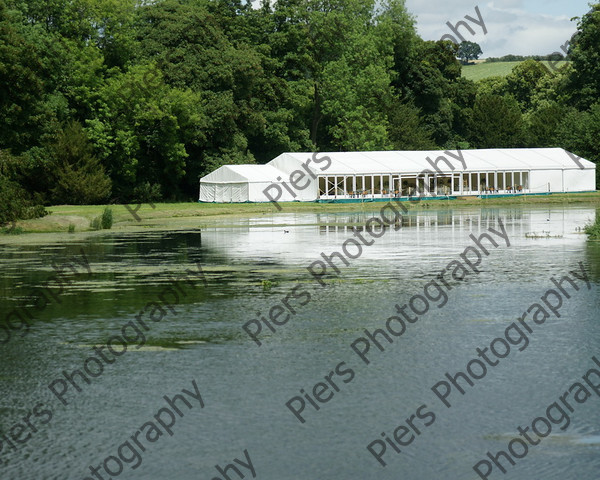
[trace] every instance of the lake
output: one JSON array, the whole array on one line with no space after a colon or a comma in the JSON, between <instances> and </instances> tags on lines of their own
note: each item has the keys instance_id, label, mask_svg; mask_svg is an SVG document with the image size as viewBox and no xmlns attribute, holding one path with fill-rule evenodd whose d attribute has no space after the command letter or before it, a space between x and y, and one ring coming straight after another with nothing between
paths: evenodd
<instances>
[{"instance_id":1,"label":"lake","mask_svg":"<svg viewBox=\"0 0 600 480\"><path fill-rule=\"evenodd\" d=\"M369 219L381 216L380 206L370 204L350 213L284 213L213 221L191 230L28 235L1 239L0 379L2 390L0 432L0 476L4 479L73 479L100 478L209 480L218 478L307 479L454 479L597 478L600 467L600 362L600 296L600 242L589 242L579 228L595 217L593 206L437 207L411 212L385 228Z\"/></svg>"}]
</instances>

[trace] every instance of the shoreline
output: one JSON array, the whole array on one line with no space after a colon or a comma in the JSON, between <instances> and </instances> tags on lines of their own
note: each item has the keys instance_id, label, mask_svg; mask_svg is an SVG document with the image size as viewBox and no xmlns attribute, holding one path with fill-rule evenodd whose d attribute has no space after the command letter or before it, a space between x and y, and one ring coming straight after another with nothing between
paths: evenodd
<instances>
[{"instance_id":1,"label":"shoreline","mask_svg":"<svg viewBox=\"0 0 600 480\"><path fill-rule=\"evenodd\" d=\"M281 211L270 203L211 204L205 203L188 202L184 203L166 203L131 205L127 208L123 205L65 205L46 207L50 214L41 218L16 222L16 227L23 230L20 234L0 234L0 243L13 243L9 239L23 239L36 234L47 234L66 235L69 239L83 233L91 235L113 232L130 232L154 230L191 230L211 226L211 223L228 219L236 220L264 215L280 215L300 213L338 213L364 211L369 211L381 208L381 202L328 203L304 202L293 202L281 203ZM474 197L461 197L454 199L432 199L424 198L417 203L410 202L409 210L436 210L467 207L495 207L529 205L534 206L583 204L600 207L600 192L560 194L482 198ZM112 207L114 223L110 230L92 230L89 225L92 219L100 215L106 206ZM69 225L75 226L75 233L68 233ZM283 221L276 224L282 226L292 225ZM132 213L133 209L137 220Z\"/></svg>"}]
</instances>

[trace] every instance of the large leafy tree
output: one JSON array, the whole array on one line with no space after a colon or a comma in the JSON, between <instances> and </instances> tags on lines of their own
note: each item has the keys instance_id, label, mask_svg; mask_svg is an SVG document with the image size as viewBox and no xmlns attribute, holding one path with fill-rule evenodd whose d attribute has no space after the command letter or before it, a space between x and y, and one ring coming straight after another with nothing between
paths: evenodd
<instances>
[{"instance_id":1,"label":"large leafy tree","mask_svg":"<svg viewBox=\"0 0 600 480\"><path fill-rule=\"evenodd\" d=\"M407 59L408 67L395 65L394 67L398 73L396 80L396 85L402 96L420 109L424 117L424 122L431 131L435 142L439 145L443 145L453 136L452 127L454 121L452 105L456 91L453 86L460 81L461 73L461 67L456 58L456 46L450 41L425 41L416 39Z\"/></svg>"},{"instance_id":2,"label":"large leafy tree","mask_svg":"<svg viewBox=\"0 0 600 480\"><path fill-rule=\"evenodd\" d=\"M529 59L514 67L509 75L505 79L506 91L514 97L518 101L521 108L525 111L531 109L533 98L537 90L540 83L545 77L550 75L548 68L538 61Z\"/></svg>"},{"instance_id":3,"label":"large leafy tree","mask_svg":"<svg viewBox=\"0 0 600 480\"><path fill-rule=\"evenodd\" d=\"M511 96L501 96L486 94L479 94L475 102L470 123L471 141L476 148L506 148L523 147L525 143L524 124L521 111L516 100Z\"/></svg>"},{"instance_id":4,"label":"large leafy tree","mask_svg":"<svg viewBox=\"0 0 600 480\"><path fill-rule=\"evenodd\" d=\"M356 149L389 147L387 111L393 103L394 92L391 88L394 72L390 70L396 54L402 56L400 49L401 39L410 38L414 33L412 23L402 2L392 0L378 4L374 1L344 0L329 2L318 0L281 0L274 7L274 30L271 39L272 52L281 63L280 75L298 86L298 90L309 93L310 103L307 120L311 140L316 148Z\"/></svg>"},{"instance_id":5,"label":"large leafy tree","mask_svg":"<svg viewBox=\"0 0 600 480\"><path fill-rule=\"evenodd\" d=\"M526 116L527 133L529 145L533 147L562 147L558 135L558 131L567 115L573 109L556 102L547 102L541 105L534 111L530 113Z\"/></svg>"},{"instance_id":6,"label":"large leafy tree","mask_svg":"<svg viewBox=\"0 0 600 480\"><path fill-rule=\"evenodd\" d=\"M24 19L19 11L9 9L5 3L0 0L0 73L0 124L0 149L4 148L20 153L38 144L49 130L59 102L53 102L49 79L50 73L44 60L44 54L52 57L52 51L44 53L42 35L39 29L27 28L24 24Z\"/></svg>"},{"instance_id":7,"label":"large leafy tree","mask_svg":"<svg viewBox=\"0 0 600 480\"><path fill-rule=\"evenodd\" d=\"M154 61L164 75L165 84L178 89L188 89L201 96L203 109L206 113L204 128L206 132L205 140L186 146L193 161L194 174L204 173L224 163L247 163L255 161L254 151L264 161L286 150L297 150L309 147L308 135L298 118L303 107L302 90L292 88L275 73L277 66L269 54L270 49L263 42L269 28L268 11L256 11L237 2L179 2L169 0L140 8L136 25L136 31L140 44L139 61Z\"/></svg>"},{"instance_id":8,"label":"large leafy tree","mask_svg":"<svg viewBox=\"0 0 600 480\"><path fill-rule=\"evenodd\" d=\"M122 199L127 199L137 184L146 182L161 185L165 194L172 199L181 195L181 187L186 175L189 154L185 145L193 145L206 140L208 125L205 99L191 91L170 87L164 83L162 74L154 64L135 66L127 72L110 78L99 91L93 119L87 121L87 133L95 145L97 154L102 160L114 183L115 194ZM215 115L223 115L216 110Z\"/></svg>"},{"instance_id":9,"label":"large leafy tree","mask_svg":"<svg viewBox=\"0 0 600 480\"><path fill-rule=\"evenodd\" d=\"M578 26L578 30L571 52L571 59L573 67L570 80L569 90L571 98L580 109L586 109L600 98L600 4L595 4L590 11L581 18Z\"/></svg>"},{"instance_id":10,"label":"large leafy tree","mask_svg":"<svg viewBox=\"0 0 600 480\"><path fill-rule=\"evenodd\" d=\"M476 60L483 53L480 46L477 43L469 41L462 41L458 47L457 56L464 64L468 64L470 60Z\"/></svg>"},{"instance_id":11,"label":"large leafy tree","mask_svg":"<svg viewBox=\"0 0 600 480\"><path fill-rule=\"evenodd\" d=\"M92 147L80 123L76 122L69 122L59 133L55 142L50 146L49 150L52 156L51 169L48 173L48 177L52 179L51 197L52 203L79 204L93 204L108 200L111 192L111 182L98 158L93 155Z\"/></svg>"},{"instance_id":12,"label":"large leafy tree","mask_svg":"<svg viewBox=\"0 0 600 480\"><path fill-rule=\"evenodd\" d=\"M573 110L564 117L562 122L557 130L557 139L560 146L577 155L596 163L600 163L600 151L598 145L598 140L600 137L600 103L596 103L587 111L577 111ZM596 168L596 181L600 182L600 169Z\"/></svg>"}]
</instances>

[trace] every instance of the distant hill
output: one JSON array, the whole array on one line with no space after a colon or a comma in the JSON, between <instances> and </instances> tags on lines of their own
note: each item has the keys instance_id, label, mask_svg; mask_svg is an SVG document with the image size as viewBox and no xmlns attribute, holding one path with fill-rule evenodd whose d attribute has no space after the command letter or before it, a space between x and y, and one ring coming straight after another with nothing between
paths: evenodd
<instances>
[{"instance_id":1,"label":"distant hill","mask_svg":"<svg viewBox=\"0 0 600 480\"><path fill-rule=\"evenodd\" d=\"M505 76L509 74L515 66L523 62L517 61L512 62L482 62L472 65L462 65L462 76L470 80L476 81L493 76ZM552 62L556 69L569 62L567 61L561 61L557 62ZM550 68L547 61L543 61L541 62Z\"/></svg>"}]
</instances>

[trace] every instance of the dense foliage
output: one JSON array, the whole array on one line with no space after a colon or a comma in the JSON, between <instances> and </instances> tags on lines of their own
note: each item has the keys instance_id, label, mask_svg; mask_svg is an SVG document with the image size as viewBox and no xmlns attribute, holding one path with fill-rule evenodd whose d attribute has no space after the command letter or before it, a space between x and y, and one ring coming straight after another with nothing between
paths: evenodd
<instances>
[{"instance_id":1,"label":"dense foliage","mask_svg":"<svg viewBox=\"0 0 600 480\"><path fill-rule=\"evenodd\" d=\"M187 199L196 197L199 177L225 163L264 163L284 151L362 150L503 147L564 147L585 158L600 161L600 5L582 17L569 51L573 63L553 73L533 59L520 64L510 76L473 83L461 77L458 47L450 42L423 41L416 33L414 21L401 0L266 0L259 9L239 0L0 0L0 202L5 212L8 199L21 205L20 216L35 203L96 203L145 199ZM16 216L2 213L0 224Z\"/></svg>"}]
</instances>

